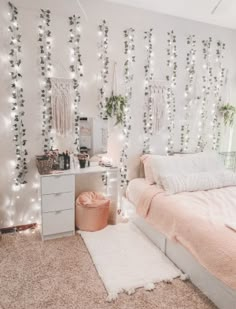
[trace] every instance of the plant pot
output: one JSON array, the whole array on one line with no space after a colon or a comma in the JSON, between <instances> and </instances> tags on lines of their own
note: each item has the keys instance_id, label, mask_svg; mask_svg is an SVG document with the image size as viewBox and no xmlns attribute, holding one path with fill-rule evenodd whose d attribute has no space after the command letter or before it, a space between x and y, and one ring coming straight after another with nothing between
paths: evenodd
<instances>
[{"instance_id":1,"label":"plant pot","mask_svg":"<svg viewBox=\"0 0 236 309\"><path fill-rule=\"evenodd\" d=\"M86 164L86 160L79 160L80 169L81 168L85 168Z\"/></svg>"}]
</instances>

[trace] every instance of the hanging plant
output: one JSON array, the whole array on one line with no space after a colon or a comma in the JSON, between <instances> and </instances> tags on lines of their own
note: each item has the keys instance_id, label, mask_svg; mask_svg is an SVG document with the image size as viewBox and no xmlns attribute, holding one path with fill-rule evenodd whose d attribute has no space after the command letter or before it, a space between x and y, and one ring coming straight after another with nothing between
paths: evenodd
<instances>
[{"instance_id":1,"label":"hanging plant","mask_svg":"<svg viewBox=\"0 0 236 309\"><path fill-rule=\"evenodd\" d=\"M234 122L234 120L236 113L236 107L232 105L228 104L224 105L219 108L219 110L221 113L224 119L224 125L227 126L233 126Z\"/></svg>"},{"instance_id":2,"label":"hanging plant","mask_svg":"<svg viewBox=\"0 0 236 309\"><path fill-rule=\"evenodd\" d=\"M105 111L106 115L110 118L115 118L116 120L115 126L119 124L123 124L125 115L125 109L127 101L126 97L125 97L121 95L115 95L113 91L112 90L111 96L107 98L106 99Z\"/></svg>"}]
</instances>

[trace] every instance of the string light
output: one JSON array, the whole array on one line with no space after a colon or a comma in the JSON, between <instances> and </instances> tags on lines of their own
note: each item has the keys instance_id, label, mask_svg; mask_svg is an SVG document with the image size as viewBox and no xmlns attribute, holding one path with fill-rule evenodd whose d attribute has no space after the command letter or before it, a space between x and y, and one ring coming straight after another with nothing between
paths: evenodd
<instances>
[{"instance_id":1,"label":"string light","mask_svg":"<svg viewBox=\"0 0 236 309\"><path fill-rule=\"evenodd\" d=\"M200 105L201 103L200 112L200 120L198 124L198 130L197 151L203 151L207 143L205 131L206 122L207 118L207 103L209 102L211 91L212 84L213 80L212 79L213 75L211 63L211 50L212 40L211 36L208 40L204 40L202 41L203 47L203 59L204 63L203 65L202 86L202 94L200 100L201 100Z\"/></svg>"},{"instance_id":2,"label":"string light","mask_svg":"<svg viewBox=\"0 0 236 309\"><path fill-rule=\"evenodd\" d=\"M127 155L128 150L130 133L131 129L131 103L133 95L133 87L134 73L135 51L135 47L134 40L135 30L132 28L123 31L124 37L124 53L126 57L124 64L124 74L125 90L126 104L125 113L123 121L122 140L124 141L120 159L120 174L121 188L128 184L127 174L128 170L127 162L128 158L128 153Z\"/></svg>"},{"instance_id":3,"label":"string light","mask_svg":"<svg viewBox=\"0 0 236 309\"><path fill-rule=\"evenodd\" d=\"M222 97L222 93L223 87L225 84L225 80L226 76L225 75L226 71L224 67L223 66L222 61L224 58L225 43L221 42L222 41L217 41L216 58L216 69L214 79L214 92L215 104L213 104L212 111L212 119L213 123L212 128L212 150L218 150L220 145L221 133L221 119L218 111L223 102Z\"/></svg>"},{"instance_id":4,"label":"string light","mask_svg":"<svg viewBox=\"0 0 236 309\"><path fill-rule=\"evenodd\" d=\"M166 77L166 79L168 83L168 85L166 93L167 115L168 127L167 125L168 133L168 140L166 150L167 154L173 152L174 145L173 141L173 137L175 125L176 102L175 101L175 92L174 88L176 87L177 71L177 60L176 62L177 57L176 36L173 30L170 32L168 32L168 37L167 60L167 65L169 68L169 73Z\"/></svg>"},{"instance_id":5,"label":"string light","mask_svg":"<svg viewBox=\"0 0 236 309\"><path fill-rule=\"evenodd\" d=\"M26 137L26 130L24 124L24 118L25 114L24 107L24 102L25 104L23 89L21 86L21 82L22 76L20 72L21 67L22 59L21 35L17 20L18 18L18 9L10 2L8 3L9 7L10 25L8 28L11 36L9 59L10 68L11 84L11 97L9 101L11 105L12 130L14 135L13 139L15 146L16 162L14 162L14 165L16 172L14 180L14 186L20 187L18 186L26 183L26 175L28 170L27 165L27 159L28 153L26 147L27 142Z\"/></svg>"},{"instance_id":6,"label":"string light","mask_svg":"<svg viewBox=\"0 0 236 309\"><path fill-rule=\"evenodd\" d=\"M153 103L154 99L152 95L153 91L152 87L153 75L154 77L153 70L153 45L153 29L148 30L150 31L146 31L144 32L144 36L146 51L146 58L144 68L145 77L144 84L144 115L143 119L144 135L144 143L143 152L146 153L150 153L150 138L153 133L153 124L152 117Z\"/></svg>"},{"instance_id":7,"label":"string light","mask_svg":"<svg viewBox=\"0 0 236 309\"><path fill-rule=\"evenodd\" d=\"M100 72L98 77L99 85L98 93L99 101L98 107L99 109L99 114L102 119L106 118L106 112L105 108L106 102L105 98L106 98L108 80L109 68L108 46L108 34L109 30L107 24L105 20L103 20L102 25L101 23L98 27L98 34L99 38L98 47L98 51L97 51L100 68Z\"/></svg>"},{"instance_id":8,"label":"string light","mask_svg":"<svg viewBox=\"0 0 236 309\"><path fill-rule=\"evenodd\" d=\"M81 37L80 32L80 16L72 15L74 16L69 17L70 35L69 42L71 46L71 62L70 69L72 76L73 80L74 102L73 110L74 116L74 145L75 151L80 152L80 105L81 97L80 93L81 79L83 76L83 69L80 48L80 41Z\"/></svg>"},{"instance_id":9,"label":"string light","mask_svg":"<svg viewBox=\"0 0 236 309\"><path fill-rule=\"evenodd\" d=\"M50 10L45 10L41 9L40 16L40 23L38 27L39 33L39 37L38 42L39 40L40 56L40 65L41 81L42 79L41 86L41 90L42 112L42 135L44 140L43 143L44 152L48 152L51 148L53 144L52 123L51 95L51 77L52 73L51 52L51 39L50 41L51 35L50 27L51 19L51 14Z\"/></svg>"},{"instance_id":10,"label":"string light","mask_svg":"<svg viewBox=\"0 0 236 309\"><path fill-rule=\"evenodd\" d=\"M189 35L187 38L187 44L190 48L187 53L186 64L187 78L187 82L185 86L185 90L184 95L185 99L184 110L184 125L181 126L181 140L180 144L181 144L180 152L187 152L190 138L189 133L190 135L190 125L189 121L191 114L192 102L193 104L194 99L194 95L192 92L196 74L196 42L195 35Z\"/></svg>"}]
</instances>

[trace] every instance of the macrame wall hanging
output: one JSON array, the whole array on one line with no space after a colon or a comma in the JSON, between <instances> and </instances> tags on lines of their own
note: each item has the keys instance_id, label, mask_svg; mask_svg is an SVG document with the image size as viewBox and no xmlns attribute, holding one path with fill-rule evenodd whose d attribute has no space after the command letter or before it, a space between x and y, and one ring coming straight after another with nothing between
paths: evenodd
<instances>
[{"instance_id":1,"label":"macrame wall hanging","mask_svg":"<svg viewBox=\"0 0 236 309\"><path fill-rule=\"evenodd\" d=\"M72 88L72 80L53 78L51 80L52 94L51 98L52 118L52 127L55 133L60 136L64 137L69 134L71 135L73 131L72 124L72 94L71 96Z\"/></svg>"},{"instance_id":2,"label":"macrame wall hanging","mask_svg":"<svg viewBox=\"0 0 236 309\"><path fill-rule=\"evenodd\" d=\"M24 102L25 104L23 89L21 84L22 76L20 72L22 61L22 57L21 36L20 29L18 23L18 9L14 5L9 2L9 8L10 24L8 28L10 35L10 43L9 62L10 66L11 88L11 96L10 101L11 105L12 127L13 132L14 136L13 140L15 144L16 162L14 165L16 170L16 174L14 180L15 185L26 184L27 164L27 157L28 153L26 147L26 130L24 124L25 111L24 110Z\"/></svg>"},{"instance_id":3,"label":"macrame wall hanging","mask_svg":"<svg viewBox=\"0 0 236 309\"><path fill-rule=\"evenodd\" d=\"M153 104L151 110L153 116L152 119L152 128L153 134L158 134L160 130L164 127L164 123L166 111L166 90L167 90L165 81L162 81L154 80L152 84L152 88Z\"/></svg>"}]
</instances>

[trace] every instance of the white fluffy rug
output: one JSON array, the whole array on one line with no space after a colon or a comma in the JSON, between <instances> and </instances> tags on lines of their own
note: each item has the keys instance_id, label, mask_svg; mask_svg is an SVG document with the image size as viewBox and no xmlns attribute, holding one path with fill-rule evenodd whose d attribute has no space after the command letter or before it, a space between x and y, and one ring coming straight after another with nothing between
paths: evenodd
<instances>
[{"instance_id":1,"label":"white fluffy rug","mask_svg":"<svg viewBox=\"0 0 236 309\"><path fill-rule=\"evenodd\" d=\"M136 288L143 287L148 290L154 289L154 283L162 281L169 281L183 274L134 224L130 223L125 224L121 224L109 226L102 230L97 232L80 232L89 251L99 275L101 278L108 293L108 301L115 299L119 293L124 291L130 294L134 293Z\"/></svg>"}]
</instances>

